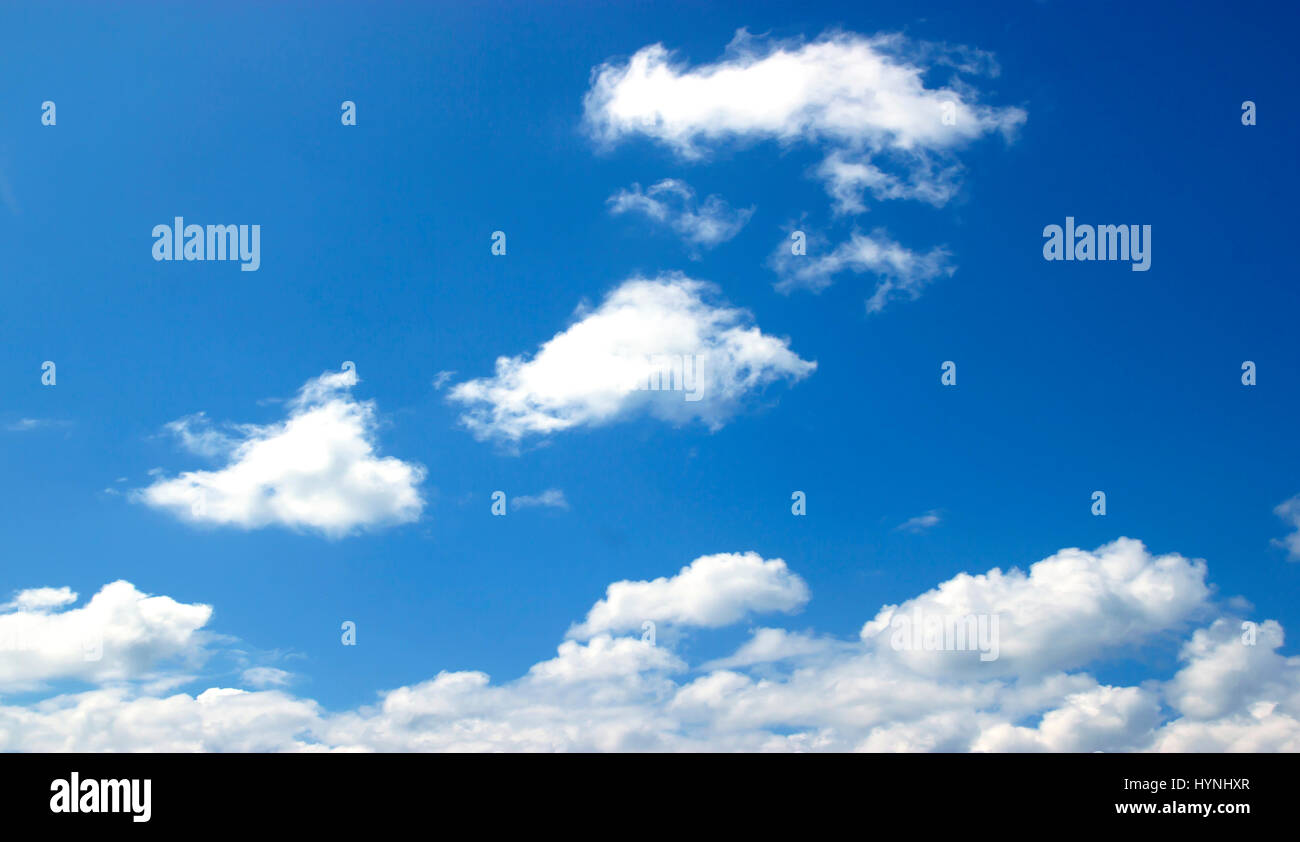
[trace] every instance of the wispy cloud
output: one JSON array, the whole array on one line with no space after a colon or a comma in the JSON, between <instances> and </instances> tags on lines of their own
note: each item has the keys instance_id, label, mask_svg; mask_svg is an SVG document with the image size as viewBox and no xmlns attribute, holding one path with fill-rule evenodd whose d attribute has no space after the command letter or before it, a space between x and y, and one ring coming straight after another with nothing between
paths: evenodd
<instances>
[{"instance_id":1,"label":"wispy cloud","mask_svg":"<svg viewBox=\"0 0 1300 842\"><path fill-rule=\"evenodd\" d=\"M694 189L682 180L664 179L643 191L640 184L636 184L611 196L606 202L612 214L637 213L668 227L680 236L692 250L712 248L734 237L751 218L755 208L734 209L719 195L710 195L701 203L696 202Z\"/></svg>"},{"instance_id":2,"label":"wispy cloud","mask_svg":"<svg viewBox=\"0 0 1300 842\"><path fill-rule=\"evenodd\" d=\"M923 532L939 524L941 520L940 513L936 510L932 510L921 515L910 518L896 527L897 530L914 533L918 533Z\"/></svg>"},{"instance_id":3,"label":"wispy cloud","mask_svg":"<svg viewBox=\"0 0 1300 842\"><path fill-rule=\"evenodd\" d=\"M22 418L5 424L4 429L9 432L28 432L46 429L65 428L71 426L71 422L62 420L33 418Z\"/></svg>"},{"instance_id":4,"label":"wispy cloud","mask_svg":"<svg viewBox=\"0 0 1300 842\"><path fill-rule=\"evenodd\" d=\"M946 249L936 248L924 253L915 252L890 239L884 231L878 229L867 235L855 231L849 239L828 253L816 253L825 241L818 237L810 238L808 254L793 254L789 240L779 243L768 264L780 277L774 287L783 294L802 289L819 292L832 284L836 275L842 272L869 273L877 277L876 286L865 304L869 313L881 312L889 301L899 298L916 299L929 283L938 278L952 276L956 270Z\"/></svg>"},{"instance_id":5,"label":"wispy cloud","mask_svg":"<svg viewBox=\"0 0 1300 842\"><path fill-rule=\"evenodd\" d=\"M241 675L241 681L246 685L260 689L271 687L283 687L288 685L293 677L292 673L279 668L264 666L246 668Z\"/></svg>"},{"instance_id":6,"label":"wispy cloud","mask_svg":"<svg viewBox=\"0 0 1300 842\"><path fill-rule=\"evenodd\" d=\"M1288 535L1281 539L1274 539L1275 545L1281 546L1287 550L1289 561L1300 561L1300 495L1296 495L1275 507L1274 513L1288 523L1294 530Z\"/></svg>"}]
</instances>

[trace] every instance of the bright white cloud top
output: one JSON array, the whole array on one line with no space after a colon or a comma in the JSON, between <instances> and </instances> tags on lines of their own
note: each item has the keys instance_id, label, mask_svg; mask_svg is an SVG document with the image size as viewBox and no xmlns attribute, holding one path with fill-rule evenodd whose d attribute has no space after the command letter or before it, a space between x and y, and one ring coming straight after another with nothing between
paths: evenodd
<instances>
[{"instance_id":1,"label":"bright white cloud top","mask_svg":"<svg viewBox=\"0 0 1300 842\"><path fill-rule=\"evenodd\" d=\"M349 390L359 382L354 370L326 373L307 382L289 404L286 420L268 425L238 425L226 430L214 430L202 416L194 416L168 425L191 451L227 462L221 469L185 471L173 478L163 478L135 493L134 498L193 523L253 528L277 525L320 532L335 538L358 529L414 521L425 505L418 488L426 473L420 465L377 455L375 403L355 400Z\"/></svg>"},{"instance_id":2,"label":"bright white cloud top","mask_svg":"<svg viewBox=\"0 0 1300 842\"><path fill-rule=\"evenodd\" d=\"M740 409L745 399L778 380L799 381L817 368L791 351L787 340L762 333L746 311L722 304L714 286L673 273L652 279L632 278L613 290L596 309L579 308L572 325L545 342L533 356L498 357L494 376L462 382L451 390L450 399L467 407L460 420L479 437L518 441L529 436L544 436L583 426L596 426L642 413L677 424L698 420L717 430Z\"/></svg>"},{"instance_id":3,"label":"bright white cloud top","mask_svg":"<svg viewBox=\"0 0 1300 842\"><path fill-rule=\"evenodd\" d=\"M741 29L717 62L692 67L675 59L662 43L643 47L626 61L609 62L595 69L585 101L585 121L593 137L608 146L632 136L645 136L667 145L684 158L699 159L720 143L766 140L812 143L825 147L827 156L819 173L841 211L862 211L864 190L879 198L914 198L941 205L955 192L958 167L949 157L953 150L986 134L1010 135L1026 120L1025 111L1014 107L994 107L977 103L974 90L967 84L926 88L924 60L967 72L992 71L991 62L926 44L912 44L895 35L864 36L852 33L828 33L813 41L775 41L753 37ZM903 172L895 176L881 168L886 164Z\"/></svg>"},{"instance_id":4,"label":"bright white cloud top","mask_svg":"<svg viewBox=\"0 0 1300 842\"><path fill-rule=\"evenodd\" d=\"M652 581L619 581L608 586L606 597L594 605L584 622L573 627L568 634L577 639L589 639L599 634L640 629L645 621L681 626L716 627L734 624L752 613L793 612L803 607L810 597L806 582L790 571L782 559L764 560L756 552L718 554L700 557L671 578L661 577Z\"/></svg>"},{"instance_id":5,"label":"bright white cloud top","mask_svg":"<svg viewBox=\"0 0 1300 842\"><path fill-rule=\"evenodd\" d=\"M816 39L782 41L755 37L740 29L720 60L695 66L676 59L662 43L645 46L628 59L595 67L584 103L586 128L601 146L610 147L631 137L647 137L670 148L686 161L701 161L722 146L765 141L814 146L824 158L812 172L823 182L837 216L868 211L866 199L918 201L942 208L958 193L964 169L956 153L969 143L992 134L1009 140L1027 118L1024 109L980 104L975 86L957 74L995 76L999 70L988 54L969 49L909 40L901 36L829 32ZM956 271L945 248L918 251L898 244L880 228L869 235L854 232L849 240L831 248L821 241L801 255L791 254L789 241L781 243L769 264L779 274L778 291L822 290L841 272L870 273L879 279L866 307L869 313L880 312L892 298L917 298L930 282ZM719 225L690 224L683 213L673 216L653 195L616 196L621 203L694 231L721 230ZM941 69L952 77L947 86L927 87L927 75Z\"/></svg>"},{"instance_id":6,"label":"bright white cloud top","mask_svg":"<svg viewBox=\"0 0 1300 842\"><path fill-rule=\"evenodd\" d=\"M71 679L104 682L141 678L166 660L201 658L205 634L199 631L211 617L210 605L181 603L168 597L146 595L124 580L107 584L82 607L68 608L78 597L68 588L42 588L20 591L11 602L0 608L0 693L33 689L46 682Z\"/></svg>"},{"instance_id":7,"label":"bright white cloud top","mask_svg":"<svg viewBox=\"0 0 1300 842\"><path fill-rule=\"evenodd\" d=\"M978 664L981 670L1019 675L1074 668L1131 643L1148 640L1162 630L1177 630L1209 596L1204 562L1190 561L1178 555L1151 556L1140 542L1121 539L1092 552L1069 548L1032 565L1028 571L994 569L979 575L960 574L936 588L900 605L887 605L862 629L861 637L882 653L891 651L891 620L914 614L941 616L999 615L1000 652L997 661ZM943 672L953 669L946 652L906 652L914 670Z\"/></svg>"},{"instance_id":8,"label":"bright white cloud top","mask_svg":"<svg viewBox=\"0 0 1300 842\"><path fill-rule=\"evenodd\" d=\"M782 562L747 552L702 556L670 578L613 584L580 626L584 640L570 639L516 680L498 684L479 671L442 672L430 680L385 692L377 705L336 713L281 689L217 688L162 697L133 682L103 681L108 674L69 666L60 673L108 685L27 704L0 704L0 750L287 750L678 750L1213 751L1300 751L1300 658L1282 656L1283 630L1275 621L1260 621L1251 632L1213 601L1205 563L1173 554L1154 556L1137 541L1121 539L1091 552L1067 548L1023 571L961 574L898 606L885 606L855 640L763 627L731 656L693 668L664 635L653 643L638 636L643 618L693 629L742 622L757 614L798 610L808 599L807 585ZM114 583L98 594L127 609L97 613L96 624L106 641L122 641L122 653L105 644L104 661L127 664L126 652L146 641L145 656L111 675L133 679L164 654L186 650L211 609L140 595L127 583ZM982 662L975 652L925 652L894 648L878 625L886 613L926 611L1001 613L1001 658ZM1089 663L1121 653L1137 656L1182 638L1178 669L1133 686L1103 684L1085 670ZM288 680L281 672L252 669L243 674L246 687L261 688ZM30 663L9 682L46 680L51 669Z\"/></svg>"}]
</instances>

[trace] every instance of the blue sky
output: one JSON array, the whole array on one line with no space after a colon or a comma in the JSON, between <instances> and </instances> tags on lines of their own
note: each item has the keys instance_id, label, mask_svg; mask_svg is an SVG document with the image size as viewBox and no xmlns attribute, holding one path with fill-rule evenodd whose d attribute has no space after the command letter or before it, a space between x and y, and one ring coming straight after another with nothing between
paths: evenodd
<instances>
[{"instance_id":1,"label":"blue sky","mask_svg":"<svg viewBox=\"0 0 1300 842\"><path fill-rule=\"evenodd\" d=\"M131 695L170 669L169 693L248 685L243 670L262 665L292 673L281 692L342 712L447 671L479 670L507 683L546 659L612 583L670 577L701 555L750 552L786 563L812 595L788 616L756 609L725 627L683 625L664 639L692 668L735 651L760 626L855 642L865 621L960 574L1028 566L1071 546L1091 550L1126 535L1156 553L1206 560L1214 592L1167 626L1063 668L1115 687L1171 678L1191 632L1222 616L1294 627L1297 566L1279 543L1297 527L1273 510L1300 492L1297 290L1289 276L1296 117L1288 98L1297 67L1280 10L1111 4L1014 3L995 14L967 3L651 4L615 9L593 4L287 4L189 8L60 4L0 11L8 42L0 60L0 286L0 452L5 594L68 586L84 600L115 579L184 604L212 605L203 657L130 675ZM957 58L976 56L983 72L962 75L962 102L1024 120L935 151L962 172L944 203L865 196L866 211L837 213L817 168L837 146L826 131L775 139L759 132L706 141L695 158L664 136L629 129L601 144L584 105L598 69L661 42L682 74L719 61L740 28L758 38L757 50L901 32L900 60L921 69L927 90L947 89ZM630 409L602 422L516 440L469 429L456 385L492 377L497 357L529 358L629 279L677 272L714 285L706 301L749 311L742 320L816 368L804 377L778 371L709 424ZM352 360L360 381L339 393L374 407L368 439L379 455L420 467L418 516L335 534L274 522L249 527L179 517L141 495L164 478L228 463L188 451L166 425L202 412L212 424L277 425L300 387ZM779 291L771 257L797 228L816 235L809 258L875 231L919 254L941 247L952 269L868 312L877 272L844 270L824 289ZM752 214L734 237L699 248L642 213L610 213L610 196L669 178ZM198 224L260 224L261 268L246 273L230 262L154 262L150 230L178 216ZM1043 260L1041 230L1070 216L1082 223L1152 225L1152 267ZM75 670L0 689L4 705L20 706L97 685ZM534 506L492 516L490 494L535 495L559 488L568 506ZM357 623L357 646L340 646L341 621ZM942 361L958 363L958 385L940 385ZM1258 386L1241 385L1242 361L1258 364ZM57 386L41 385L42 361L57 362ZM1257 103L1258 125L1242 126L1242 101ZM932 511L938 522L921 530L897 528ZM807 493L807 516L791 515L794 490ZM342 101L356 103L357 125L340 124ZM43 101L57 103L57 125L41 125ZM1093 491L1107 493L1106 516L1090 513ZM506 232L507 254L490 253L492 231ZM1044 710L1008 717L1032 728Z\"/></svg>"}]
</instances>

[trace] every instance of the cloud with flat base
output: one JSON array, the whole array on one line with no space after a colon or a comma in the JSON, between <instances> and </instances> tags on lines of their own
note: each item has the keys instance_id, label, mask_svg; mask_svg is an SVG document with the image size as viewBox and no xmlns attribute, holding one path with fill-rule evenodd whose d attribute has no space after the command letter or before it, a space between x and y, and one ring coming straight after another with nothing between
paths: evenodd
<instances>
[{"instance_id":1,"label":"cloud with flat base","mask_svg":"<svg viewBox=\"0 0 1300 842\"><path fill-rule=\"evenodd\" d=\"M713 430L720 429L755 395L777 381L797 382L813 373L817 363L802 359L790 349L788 340L763 333L746 311L726 305L713 285L671 272L652 279L635 277L619 285L595 308L579 308L573 324L543 343L534 354L497 358L494 376L464 381L451 389L448 398L466 409L459 420L480 439L492 438L512 443L583 427L596 427L643 414L677 424L701 422Z\"/></svg>"},{"instance_id":2,"label":"cloud with flat base","mask_svg":"<svg viewBox=\"0 0 1300 842\"><path fill-rule=\"evenodd\" d=\"M251 529L278 525L337 538L362 529L415 521L425 505L418 487L426 475L422 465L377 455L377 412L373 401L357 401L350 393L358 381L355 369L325 373L307 382L288 406L285 420L267 425L242 424L216 429L200 413L167 425L189 451L225 463L215 470L190 470L173 477L160 476L148 487L133 492L132 499L194 524Z\"/></svg>"},{"instance_id":3,"label":"cloud with flat base","mask_svg":"<svg viewBox=\"0 0 1300 842\"><path fill-rule=\"evenodd\" d=\"M96 689L19 704L0 704L0 751L1069 751L1300 751L1300 658L1282 654L1283 628L1267 618L1251 624L1213 602L1205 562L1174 554L1155 555L1136 540L1120 539L1093 550L1064 549L1026 568L960 574L919 595L882 607L855 638L761 626L732 655L695 666L673 644L681 635L643 635L646 619L671 630L725 628L760 617L797 612L809 602L812 589L784 561L745 551L701 556L670 577L613 583L549 657L511 681L495 682L481 670L442 671L425 681L385 691L376 704L334 712L276 686L250 690L224 687L162 695L163 681L110 680ZM1000 658L983 662L975 651L928 651L896 646L891 618L918 611L934 616L986 613L1000 615ZM154 665L156 653L185 647L208 613L170 608L164 612L108 612L99 625L106 640L172 639L170 648L151 647L139 666ZM1166 648L1181 641L1171 675L1159 667L1135 685L1101 682L1088 670L1122 655L1164 663ZM64 602L60 588L23 598L33 611L53 610ZM279 674L245 674L249 686L279 683ZM27 680L48 676L48 667L28 663ZM128 605L139 600L127 584L119 594ZM137 678L138 666L116 677Z\"/></svg>"}]
</instances>

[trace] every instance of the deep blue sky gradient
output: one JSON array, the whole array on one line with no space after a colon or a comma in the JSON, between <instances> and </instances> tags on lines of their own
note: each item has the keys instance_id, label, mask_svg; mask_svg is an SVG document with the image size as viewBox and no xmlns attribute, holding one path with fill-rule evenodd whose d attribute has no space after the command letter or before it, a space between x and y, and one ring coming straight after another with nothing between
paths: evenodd
<instances>
[{"instance_id":1,"label":"deep blue sky gradient","mask_svg":"<svg viewBox=\"0 0 1300 842\"><path fill-rule=\"evenodd\" d=\"M1122 535L1206 561L1222 597L1247 596L1255 616L1297 627L1297 567L1269 542L1288 531L1271 509L1300 490L1300 346L1295 276L1296 8L1280 4L952 3L694 4L53 4L0 10L0 195L0 376L0 427L21 418L57 419L59 426L0 434L0 590L69 585L86 597L111 580L217 608L210 627L301 678L293 689L335 708L373 701L376 692L454 669L480 669L506 681L546 656L612 581L671 575L702 553L749 550L786 559L814 594L803 615L761 621L852 637L883 603L899 602L959 573L1028 565L1066 546L1094 547ZM580 129L591 68L659 40L692 63L715 61L739 27L778 37L815 36L832 27L979 47L997 55L1001 76L975 81L984 103L1025 107L1029 119L1012 143L989 137L960 152L967 171L961 198L941 210L916 202L876 202L856 221L832 218L809 145L746 144L691 163L643 139L600 152ZM431 380L441 369L485 377L499 355L530 353L623 279L674 269L711 282L819 369L799 385L774 387L720 432L645 419L564 434L516 455L472 438ZM381 452L427 466L427 507L421 522L333 541L286 530L198 529L102 489L143 487L152 467L171 473L203 466L161 431L166 422L202 410L215 420L265 424L283 417L277 398L351 359L382 417ZM880 225L913 250L946 245L959 269L922 295L868 316L869 278L847 274L823 294L776 294L766 259L799 216L833 242ZM757 212L739 236L694 261L671 235L605 211L611 192L671 176ZM246 274L231 263L154 263L150 230L180 214L195 223L260 223L262 269ZM1152 224L1153 268L1043 261L1041 229L1069 215L1082 222ZM528 494L562 487L573 507L489 515L489 493ZM1174 647L1101 667L1102 681L1170 674ZM685 650L699 659L728 652L743 630L693 633ZM194 688L237 682L236 665L215 661ZM894 527L933 508L943 523L919 536ZM506 258L489 255L489 234L501 228L510 240ZM358 622L358 647L339 646L341 620ZM941 361L959 363L957 388L939 386ZM789 515L793 489L808 492L808 517ZM358 126L340 126L339 102L357 102ZM40 362L58 362L58 386L40 386ZM1240 363L1258 363L1259 386L1240 386ZM1090 516L1092 490L1107 491L1109 515ZM58 126L40 126L40 102L57 102ZM1258 126L1239 123L1244 99L1258 102Z\"/></svg>"}]
</instances>

